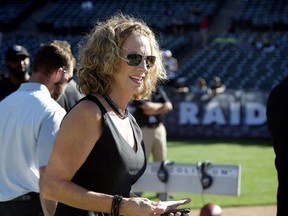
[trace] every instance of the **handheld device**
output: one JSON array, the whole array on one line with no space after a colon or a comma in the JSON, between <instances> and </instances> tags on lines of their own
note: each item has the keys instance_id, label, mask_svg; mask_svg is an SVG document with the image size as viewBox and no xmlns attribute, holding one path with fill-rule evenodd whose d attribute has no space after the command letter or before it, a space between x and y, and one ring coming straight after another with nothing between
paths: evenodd
<instances>
[{"instance_id":1,"label":"handheld device","mask_svg":"<svg viewBox=\"0 0 288 216\"><path fill-rule=\"evenodd\" d=\"M169 208L175 209L180 205L187 204L191 202L191 198L185 198L181 200L179 200L165 201L161 201L161 205L164 206L166 206L167 208L171 207Z\"/></svg>"}]
</instances>

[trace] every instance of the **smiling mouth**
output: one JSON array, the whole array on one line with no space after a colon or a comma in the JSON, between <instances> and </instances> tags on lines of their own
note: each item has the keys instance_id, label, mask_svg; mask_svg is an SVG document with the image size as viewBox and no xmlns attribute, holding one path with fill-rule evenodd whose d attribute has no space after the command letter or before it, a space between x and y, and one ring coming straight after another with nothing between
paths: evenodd
<instances>
[{"instance_id":1,"label":"smiling mouth","mask_svg":"<svg viewBox=\"0 0 288 216\"><path fill-rule=\"evenodd\" d=\"M130 77L133 81L139 83L140 85L143 81L143 77L135 76L130 76Z\"/></svg>"}]
</instances>

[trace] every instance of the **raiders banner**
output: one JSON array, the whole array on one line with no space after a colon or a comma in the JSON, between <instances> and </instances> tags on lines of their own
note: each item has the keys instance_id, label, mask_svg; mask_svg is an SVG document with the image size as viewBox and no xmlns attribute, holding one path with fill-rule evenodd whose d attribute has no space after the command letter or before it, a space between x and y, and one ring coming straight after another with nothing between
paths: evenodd
<instances>
[{"instance_id":1,"label":"raiders banner","mask_svg":"<svg viewBox=\"0 0 288 216\"><path fill-rule=\"evenodd\" d=\"M268 138L269 136L268 130L266 124L266 105L268 97L268 93L251 91L240 91L227 90L223 93L212 95L208 95L196 96L191 93L185 94L169 93L169 97L173 104L174 109L165 118L165 124L169 138L174 138L212 137L227 138Z\"/></svg>"}]
</instances>

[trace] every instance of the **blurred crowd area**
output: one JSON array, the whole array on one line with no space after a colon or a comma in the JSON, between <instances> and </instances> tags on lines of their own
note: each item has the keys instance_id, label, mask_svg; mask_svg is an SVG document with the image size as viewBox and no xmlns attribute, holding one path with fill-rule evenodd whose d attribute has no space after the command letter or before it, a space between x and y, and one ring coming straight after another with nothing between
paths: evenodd
<instances>
[{"instance_id":1,"label":"blurred crowd area","mask_svg":"<svg viewBox=\"0 0 288 216\"><path fill-rule=\"evenodd\" d=\"M0 73L5 75L4 52L12 44L19 44L27 47L32 58L41 43L56 39L66 40L71 43L73 52L77 57L77 45L89 30L93 27L96 22L116 13L120 12L138 17L147 22L154 30L163 51L170 51L172 56L177 60L177 68L168 75L174 80L170 84L182 93L194 90L199 78L204 79L209 86L215 76L219 77L225 89L240 89L269 92L287 74L288 62L284 57L288 50L287 36L288 24L288 0L237 0L233 1L225 0L144 0L96 0L92 1L76 0L55 0L51 1L45 0L1 0L0 5L0 44L2 52L0 54Z\"/></svg>"}]
</instances>

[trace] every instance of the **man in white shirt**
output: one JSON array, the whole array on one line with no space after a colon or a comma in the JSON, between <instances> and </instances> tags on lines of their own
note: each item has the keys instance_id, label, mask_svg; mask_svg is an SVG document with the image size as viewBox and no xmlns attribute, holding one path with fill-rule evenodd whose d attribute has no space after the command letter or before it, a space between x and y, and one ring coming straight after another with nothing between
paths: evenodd
<instances>
[{"instance_id":1,"label":"man in white shirt","mask_svg":"<svg viewBox=\"0 0 288 216\"><path fill-rule=\"evenodd\" d=\"M65 41L53 41L42 45L35 57L31 78L29 82L21 84L18 90L8 96L0 102L0 204L0 215L10 216L43 215L53 215L55 209L56 203L47 200L41 199L41 193L39 185L41 184L41 178L53 147L54 140L59 128L61 122L66 112L56 101L63 94L68 82L72 76L75 65L75 59L72 54L69 44Z\"/></svg>"}]
</instances>

